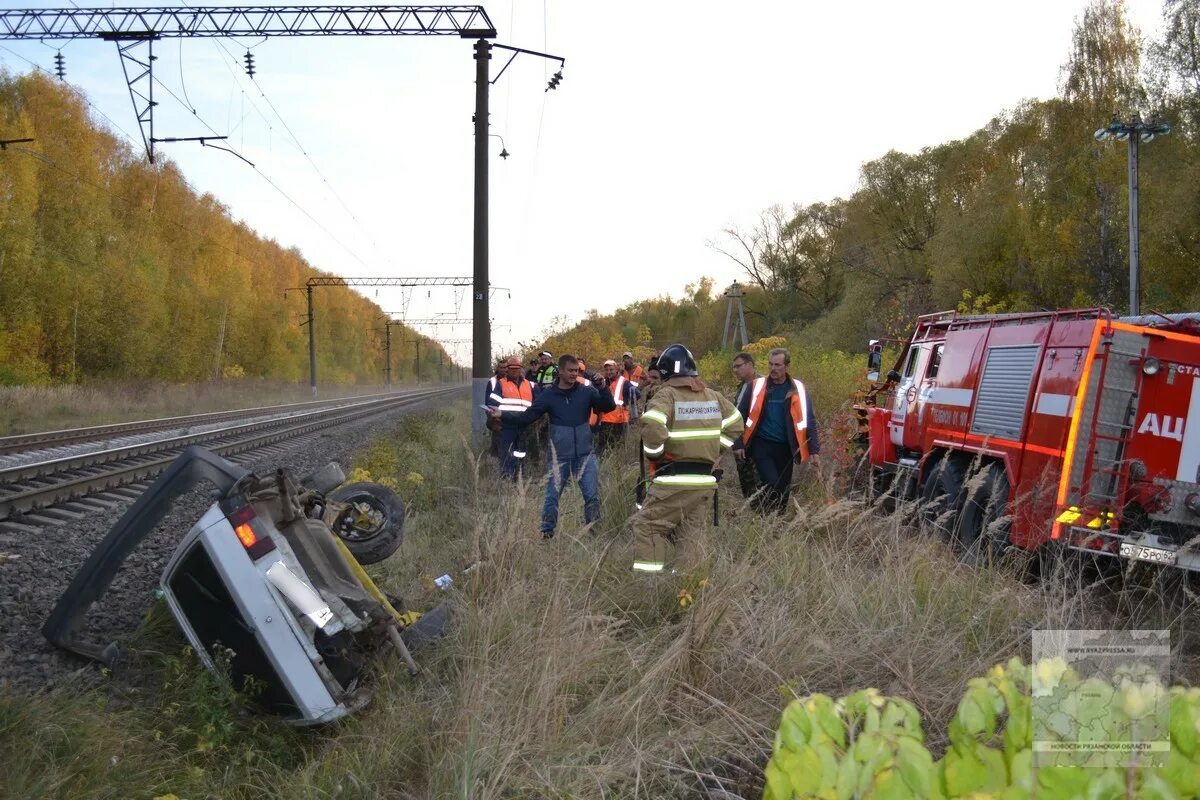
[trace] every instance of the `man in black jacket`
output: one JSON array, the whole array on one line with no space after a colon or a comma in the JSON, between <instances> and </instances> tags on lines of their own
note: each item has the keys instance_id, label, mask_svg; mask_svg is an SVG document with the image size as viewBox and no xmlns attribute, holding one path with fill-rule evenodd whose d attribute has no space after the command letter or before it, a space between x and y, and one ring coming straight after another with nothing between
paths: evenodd
<instances>
[{"instance_id":1,"label":"man in black jacket","mask_svg":"<svg viewBox=\"0 0 1200 800\"><path fill-rule=\"evenodd\" d=\"M545 415L549 416L549 447L548 466L550 472L539 531L544 539L551 539L557 526L559 498L571 477L577 481L584 499L585 523L590 525L599 518L600 508L598 463L592 451L592 432L589 421L593 409L599 414L613 411L616 406L611 393L606 390L603 377L599 379L598 386L578 383L579 363L574 356L564 355L559 358L557 382L537 393L531 408L523 412L489 412L489 416L505 425L527 426Z\"/></svg>"}]
</instances>

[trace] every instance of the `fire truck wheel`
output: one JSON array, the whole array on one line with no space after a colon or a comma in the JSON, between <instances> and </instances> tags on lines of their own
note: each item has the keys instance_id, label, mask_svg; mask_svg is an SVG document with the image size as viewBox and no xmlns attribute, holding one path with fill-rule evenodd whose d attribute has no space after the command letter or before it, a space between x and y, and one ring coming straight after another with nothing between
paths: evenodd
<instances>
[{"instance_id":1,"label":"fire truck wheel","mask_svg":"<svg viewBox=\"0 0 1200 800\"><path fill-rule=\"evenodd\" d=\"M998 463L992 463L970 481L963 509L959 516L958 537L966 561L979 564L997 560L1009 546L1008 533L1010 524L1007 520L1009 485L1004 467Z\"/></svg>"},{"instance_id":2,"label":"fire truck wheel","mask_svg":"<svg viewBox=\"0 0 1200 800\"><path fill-rule=\"evenodd\" d=\"M892 492L894 474L877 467L871 467L869 493L870 500L873 504L878 506L888 513L892 513L895 509L895 498Z\"/></svg>"},{"instance_id":3,"label":"fire truck wheel","mask_svg":"<svg viewBox=\"0 0 1200 800\"><path fill-rule=\"evenodd\" d=\"M921 510L920 519L923 530L947 541L951 540L961 499L965 469L961 460L948 453L939 459L929 470L921 491Z\"/></svg>"}]
</instances>

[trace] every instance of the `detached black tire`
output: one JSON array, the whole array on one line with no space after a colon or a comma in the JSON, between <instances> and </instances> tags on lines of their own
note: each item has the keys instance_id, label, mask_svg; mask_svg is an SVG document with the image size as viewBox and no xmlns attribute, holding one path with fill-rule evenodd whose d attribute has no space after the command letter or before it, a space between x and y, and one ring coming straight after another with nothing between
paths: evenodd
<instances>
[{"instance_id":1,"label":"detached black tire","mask_svg":"<svg viewBox=\"0 0 1200 800\"><path fill-rule=\"evenodd\" d=\"M959 539L963 552L963 560L978 565L996 563L1010 545L1011 518L1008 517L1009 482L1004 467L998 463L992 463L970 480L966 498L959 516Z\"/></svg>"},{"instance_id":2,"label":"detached black tire","mask_svg":"<svg viewBox=\"0 0 1200 800\"><path fill-rule=\"evenodd\" d=\"M330 524L331 529L345 544L361 565L368 565L383 561L396 551L402 542L406 514L402 500L390 489L374 482L358 482L339 487L328 496L330 500L349 505Z\"/></svg>"}]
</instances>

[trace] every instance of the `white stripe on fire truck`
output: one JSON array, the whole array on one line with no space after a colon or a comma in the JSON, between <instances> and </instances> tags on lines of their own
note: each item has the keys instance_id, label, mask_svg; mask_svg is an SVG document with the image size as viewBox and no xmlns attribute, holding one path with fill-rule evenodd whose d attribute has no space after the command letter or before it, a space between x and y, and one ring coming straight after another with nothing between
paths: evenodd
<instances>
[{"instance_id":1,"label":"white stripe on fire truck","mask_svg":"<svg viewBox=\"0 0 1200 800\"><path fill-rule=\"evenodd\" d=\"M1176 480L1192 483L1197 482L1200 469L1200 377L1194 377L1187 418L1185 425L1177 473Z\"/></svg>"},{"instance_id":2,"label":"white stripe on fire truck","mask_svg":"<svg viewBox=\"0 0 1200 800\"><path fill-rule=\"evenodd\" d=\"M1074 403L1074 395L1070 395L1050 393L1042 393L1038 397L1035 409L1036 413L1052 416L1070 417Z\"/></svg>"},{"instance_id":3,"label":"white stripe on fire truck","mask_svg":"<svg viewBox=\"0 0 1200 800\"><path fill-rule=\"evenodd\" d=\"M965 407L969 407L973 398L973 390L957 388L937 387L930 392L929 398L929 402L935 404Z\"/></svg>"}]
</instances>

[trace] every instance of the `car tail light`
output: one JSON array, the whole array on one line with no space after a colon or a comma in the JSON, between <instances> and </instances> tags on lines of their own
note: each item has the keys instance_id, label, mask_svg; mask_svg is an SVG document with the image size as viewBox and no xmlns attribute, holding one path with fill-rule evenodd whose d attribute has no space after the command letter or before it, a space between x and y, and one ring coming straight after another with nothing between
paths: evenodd
<instances>
[{"instance_id":1,"label":"car tail light","mask_svg":"<svg viewBox=\"0 0 1200 800\"><path fill-rule=\"evenodd\" d=\"M239 498L234 498L233 503L240 503L230 510L227 506L223 508L227 513L227 518L234 530L236 536L252 560L256 560L266 554L277 549L274 543L268 536L260 535L261 531L256 531L257 519L253 506Z\"/></svg>"}]
</instances>

